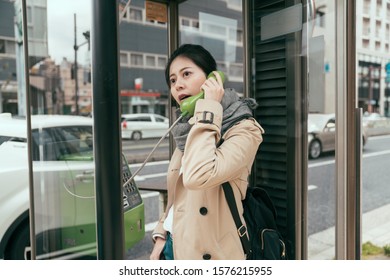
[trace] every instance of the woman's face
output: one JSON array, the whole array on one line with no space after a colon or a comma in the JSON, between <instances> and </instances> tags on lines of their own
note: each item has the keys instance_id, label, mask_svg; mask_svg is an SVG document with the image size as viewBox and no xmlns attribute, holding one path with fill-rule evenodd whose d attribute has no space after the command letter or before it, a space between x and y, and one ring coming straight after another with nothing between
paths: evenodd
<instances>
[{"instance_id":1,"label":"woman's face","mask_svg":"<svg viewBox=\"0 0 390 280\"><path fill-rule=\"evenodd\" d=\"M174 98L178 104L181 104L185 98L198 94L201 90L200 89L206 79L206 76L202 69L195 64L192 60L186 57L180 56L173 60L170 66L170 77L169 77L171 93Z\"/></svg>"}]
</instances>

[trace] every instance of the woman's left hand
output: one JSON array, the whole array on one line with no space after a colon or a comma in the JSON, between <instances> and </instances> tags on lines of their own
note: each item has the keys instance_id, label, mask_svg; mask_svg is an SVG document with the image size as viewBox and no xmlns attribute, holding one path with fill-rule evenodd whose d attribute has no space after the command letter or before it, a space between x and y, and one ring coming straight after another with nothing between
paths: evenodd
<instances>
[{"instance_id":1,"label":"woman's left hand","mask_svg":"<svg viewBox=\"0 0 390 280\"><path fill-rule=\"evenodd\" d=\"M209 99L221 102L222 98L224 94L224 89L222 79L217 71L213 71L215 78L212 77L207 79L201 87L201 88L204 92L205 96L204 97L205 99Z\"/></svg>"},{"instance_id":2,"label":"woman's left hand","mask_svg":"<svg viewBox=\"0 0 390 280\"><path fill-rule=\"evenodd\" d=\"M167 240L158 237L154 245L152 252L150 256L150 260L158 260L160 259L160 255L164 248L166 241Z\"/></svg>"}]
</instances>

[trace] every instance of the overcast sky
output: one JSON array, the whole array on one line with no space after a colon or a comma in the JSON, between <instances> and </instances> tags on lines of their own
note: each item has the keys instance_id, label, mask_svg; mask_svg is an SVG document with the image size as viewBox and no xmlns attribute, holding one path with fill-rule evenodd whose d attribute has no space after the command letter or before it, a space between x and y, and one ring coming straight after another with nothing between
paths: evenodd
<instances>
[{"instance_id":1,"label":"overcast sky","mask_svg":"<svg viewBox=\"0 0 390 280\"><path fill-rule=\"evenodd\" d=\"M67 57L68 61L74 61L74 51L73 47L74 43L74 14L76 14L77 30L77 44L79 45L85 41L85 38L82 33L91 29L91 0L47 0L48 37L49 54L57 63L61 62L63 57ZM86 64L88 60L88 46L84 45L79 48L78 54L78 62L82 64Z\"/></svg>"}]
</instances>

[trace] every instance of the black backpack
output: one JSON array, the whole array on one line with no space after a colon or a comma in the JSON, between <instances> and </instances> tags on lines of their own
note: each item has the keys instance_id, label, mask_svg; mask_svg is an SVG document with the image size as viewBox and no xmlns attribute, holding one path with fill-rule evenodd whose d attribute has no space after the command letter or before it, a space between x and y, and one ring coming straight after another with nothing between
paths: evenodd
<instances>
[{"instance_id":1,"label":"black backpack","mask_svg":"<svg viewBox=\"0 0 390 280\"><path fill-rule=\"evenodd\" d=\"M277 228L276 221L276 210L269 196L265 190L259 187L248 187L246 197L243 201L243 205L244 211L243 215L246 223L246 228L241 222L235 201L233 192L230 183L224 183L223 188L226 198L238 231L243 248L248 260L280 260L287 259L285 242Z\"/></svg>"}]
</instances>

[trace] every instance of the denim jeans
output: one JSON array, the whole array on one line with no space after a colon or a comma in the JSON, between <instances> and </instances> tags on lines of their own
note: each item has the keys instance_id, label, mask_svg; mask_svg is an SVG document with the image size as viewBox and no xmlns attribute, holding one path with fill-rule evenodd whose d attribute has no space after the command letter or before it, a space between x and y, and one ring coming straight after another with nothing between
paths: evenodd
<instances>
[{"instance_id":1,"label":"denim jeans","mask_svg":"<svg viewBox=\"0 0 390 280\"><path fill-rule=\"evenodd\" d=\"M165 258L165 260L174 260L173 249L173 243L171 234L168 232L167 234L166 241L165 245L163 249L163 253Z\"/></svg>"}]
</instances>

